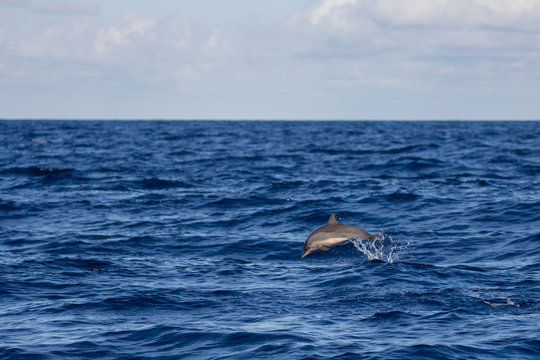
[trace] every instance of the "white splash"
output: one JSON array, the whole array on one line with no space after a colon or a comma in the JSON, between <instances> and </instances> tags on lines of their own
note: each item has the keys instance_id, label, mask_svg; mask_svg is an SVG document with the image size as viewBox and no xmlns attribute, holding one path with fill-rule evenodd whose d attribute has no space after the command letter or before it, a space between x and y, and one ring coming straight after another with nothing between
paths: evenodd
<instances>
[{"instance_id":1,"label":"white splash","mask_svg":"<svg viewBox=\"0 0 540 360\"><path fill-rule=\"evenodd\" d=\"M350 240L353 245L367 257L369 261L374 260L378 260L390 263L392 263L399 260L399 256L407 247L400 246L388 233L381 232L376 235L375 241L371 242L366 239L357 240L353 239Z\"/></svg>"}]
</instances>

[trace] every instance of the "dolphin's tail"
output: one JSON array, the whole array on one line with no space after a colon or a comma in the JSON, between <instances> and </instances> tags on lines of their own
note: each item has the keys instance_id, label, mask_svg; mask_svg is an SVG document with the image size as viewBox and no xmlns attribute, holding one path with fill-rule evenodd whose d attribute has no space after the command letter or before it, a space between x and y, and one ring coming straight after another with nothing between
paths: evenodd
<instances>
[{"instance_id":1,"label":"dolphin's tail","mask_svg":"<svg viewBox=\"0 0 540 360\"><path fill-rule=\"evenodd\" d=\"M368 238L368 240L372 243L374 242L377 236L378 235L370 235Z\"/></svg>"}]
</instances>

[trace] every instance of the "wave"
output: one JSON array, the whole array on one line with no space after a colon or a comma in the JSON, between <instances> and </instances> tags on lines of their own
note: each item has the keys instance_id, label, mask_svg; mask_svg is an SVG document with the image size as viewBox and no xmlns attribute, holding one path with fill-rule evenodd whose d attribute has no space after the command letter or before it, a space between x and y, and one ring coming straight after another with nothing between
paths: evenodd
<instances>
[{"instance_id":1,"label":"wave","mask_svg":"<svg viewBox=\"0 0 540 360\"><path fill-rule=\"evenodd\" d=\"M169 180L157 178L150 178L129 182L124 185L127 187L132 187L140 189L145 189L154 190L174 188L192 188L193 186L192 184L176 180Z\"/></svg>"},{"instance_id":2,"label":"wave","mask_svg":"<svg viewBox=\"0 0 540 360\"><path fill-rule=\"evenodd\" d=\"M0 211L10 212L24 209L21 205L14 201L8 200L5 201L0 199Z\"/></svg>"},{"instance_id":3,"label":"wave","mask_svg":"<svg viewBox=\"0 0 540 360\"><path fill-rule=\"evenodd\" d=\"M1 174L6 175L16 175L39 176L68 176L74 169L62 168L40 167L29 166L31 167L16 167L5 169L0 171Z\"/></svg>"},{"instance_id":4,"label":"wave","mask_svg":"<svg viewBox=\"0 0 540 360\"><path fill-rule=\"evenodd\" d=\"M37 167L32 166L28 167L16 167L0 170L0 174L12 179L11 188L13 190L37 187L41 184L52 185L59 183L77 183L89 181L91 179L83 176L74 169L69 168ZM17 178L23 179L27 179L27 181L16 181Z\"/></svg>"},{"instance_id":5,"label":"wave","mask_svg":"<svg viewBox=\"0 0 540 360\"><path fill-rule=\"evenodd\" d=\"M378 312L363 321L369 322L373 322L379 324L389 321L392 322L403 322L401 321L407 322L420 317L419 315L414 314L406 312L393 310L395 311L382 312Z\"/></svg>"}]
</instances>

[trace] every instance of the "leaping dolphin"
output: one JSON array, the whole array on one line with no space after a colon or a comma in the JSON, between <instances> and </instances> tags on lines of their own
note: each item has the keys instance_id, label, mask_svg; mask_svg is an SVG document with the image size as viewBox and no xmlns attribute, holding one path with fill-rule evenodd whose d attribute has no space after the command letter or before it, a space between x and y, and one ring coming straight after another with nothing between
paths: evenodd
<instances>
[{"instance_id":1,"label":"leaping dolphin","mask_svg":"<svg viewBox=\"0 0 540 360\"><path fill-rule=\"evenodd\" d=\"M300 258L303 258L312 252L318 249L325 251L331 250L328 247L348 240L352 238L360 238L367 239L371 242L375 240L375 235L372 235L360 228L340 223L336 219L336 214L331 214L327 224L316 229L309 235L304 244L304 251Z\"/></svg>"}]
</instances>

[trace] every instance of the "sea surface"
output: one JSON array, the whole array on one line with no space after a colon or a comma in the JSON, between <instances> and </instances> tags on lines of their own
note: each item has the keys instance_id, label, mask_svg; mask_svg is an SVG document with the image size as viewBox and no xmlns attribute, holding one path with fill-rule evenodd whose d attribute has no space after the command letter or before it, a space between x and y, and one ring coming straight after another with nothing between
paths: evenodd
<instances>
[{"instance_id":1,"label":"sea surface","mask_svg":"<svg viewBox=\"0 0 540 360\"><path fill-rule=\"evenodd\" d=\"M348 122L130 121L0 121L0 359L540 359L540 122ZM313 229L324 225L332 212L339 220L379 235L373 244L359 238L335 246L328 252L316 251L301 260L304 241Z\"/></svg>"}]
</instances>

